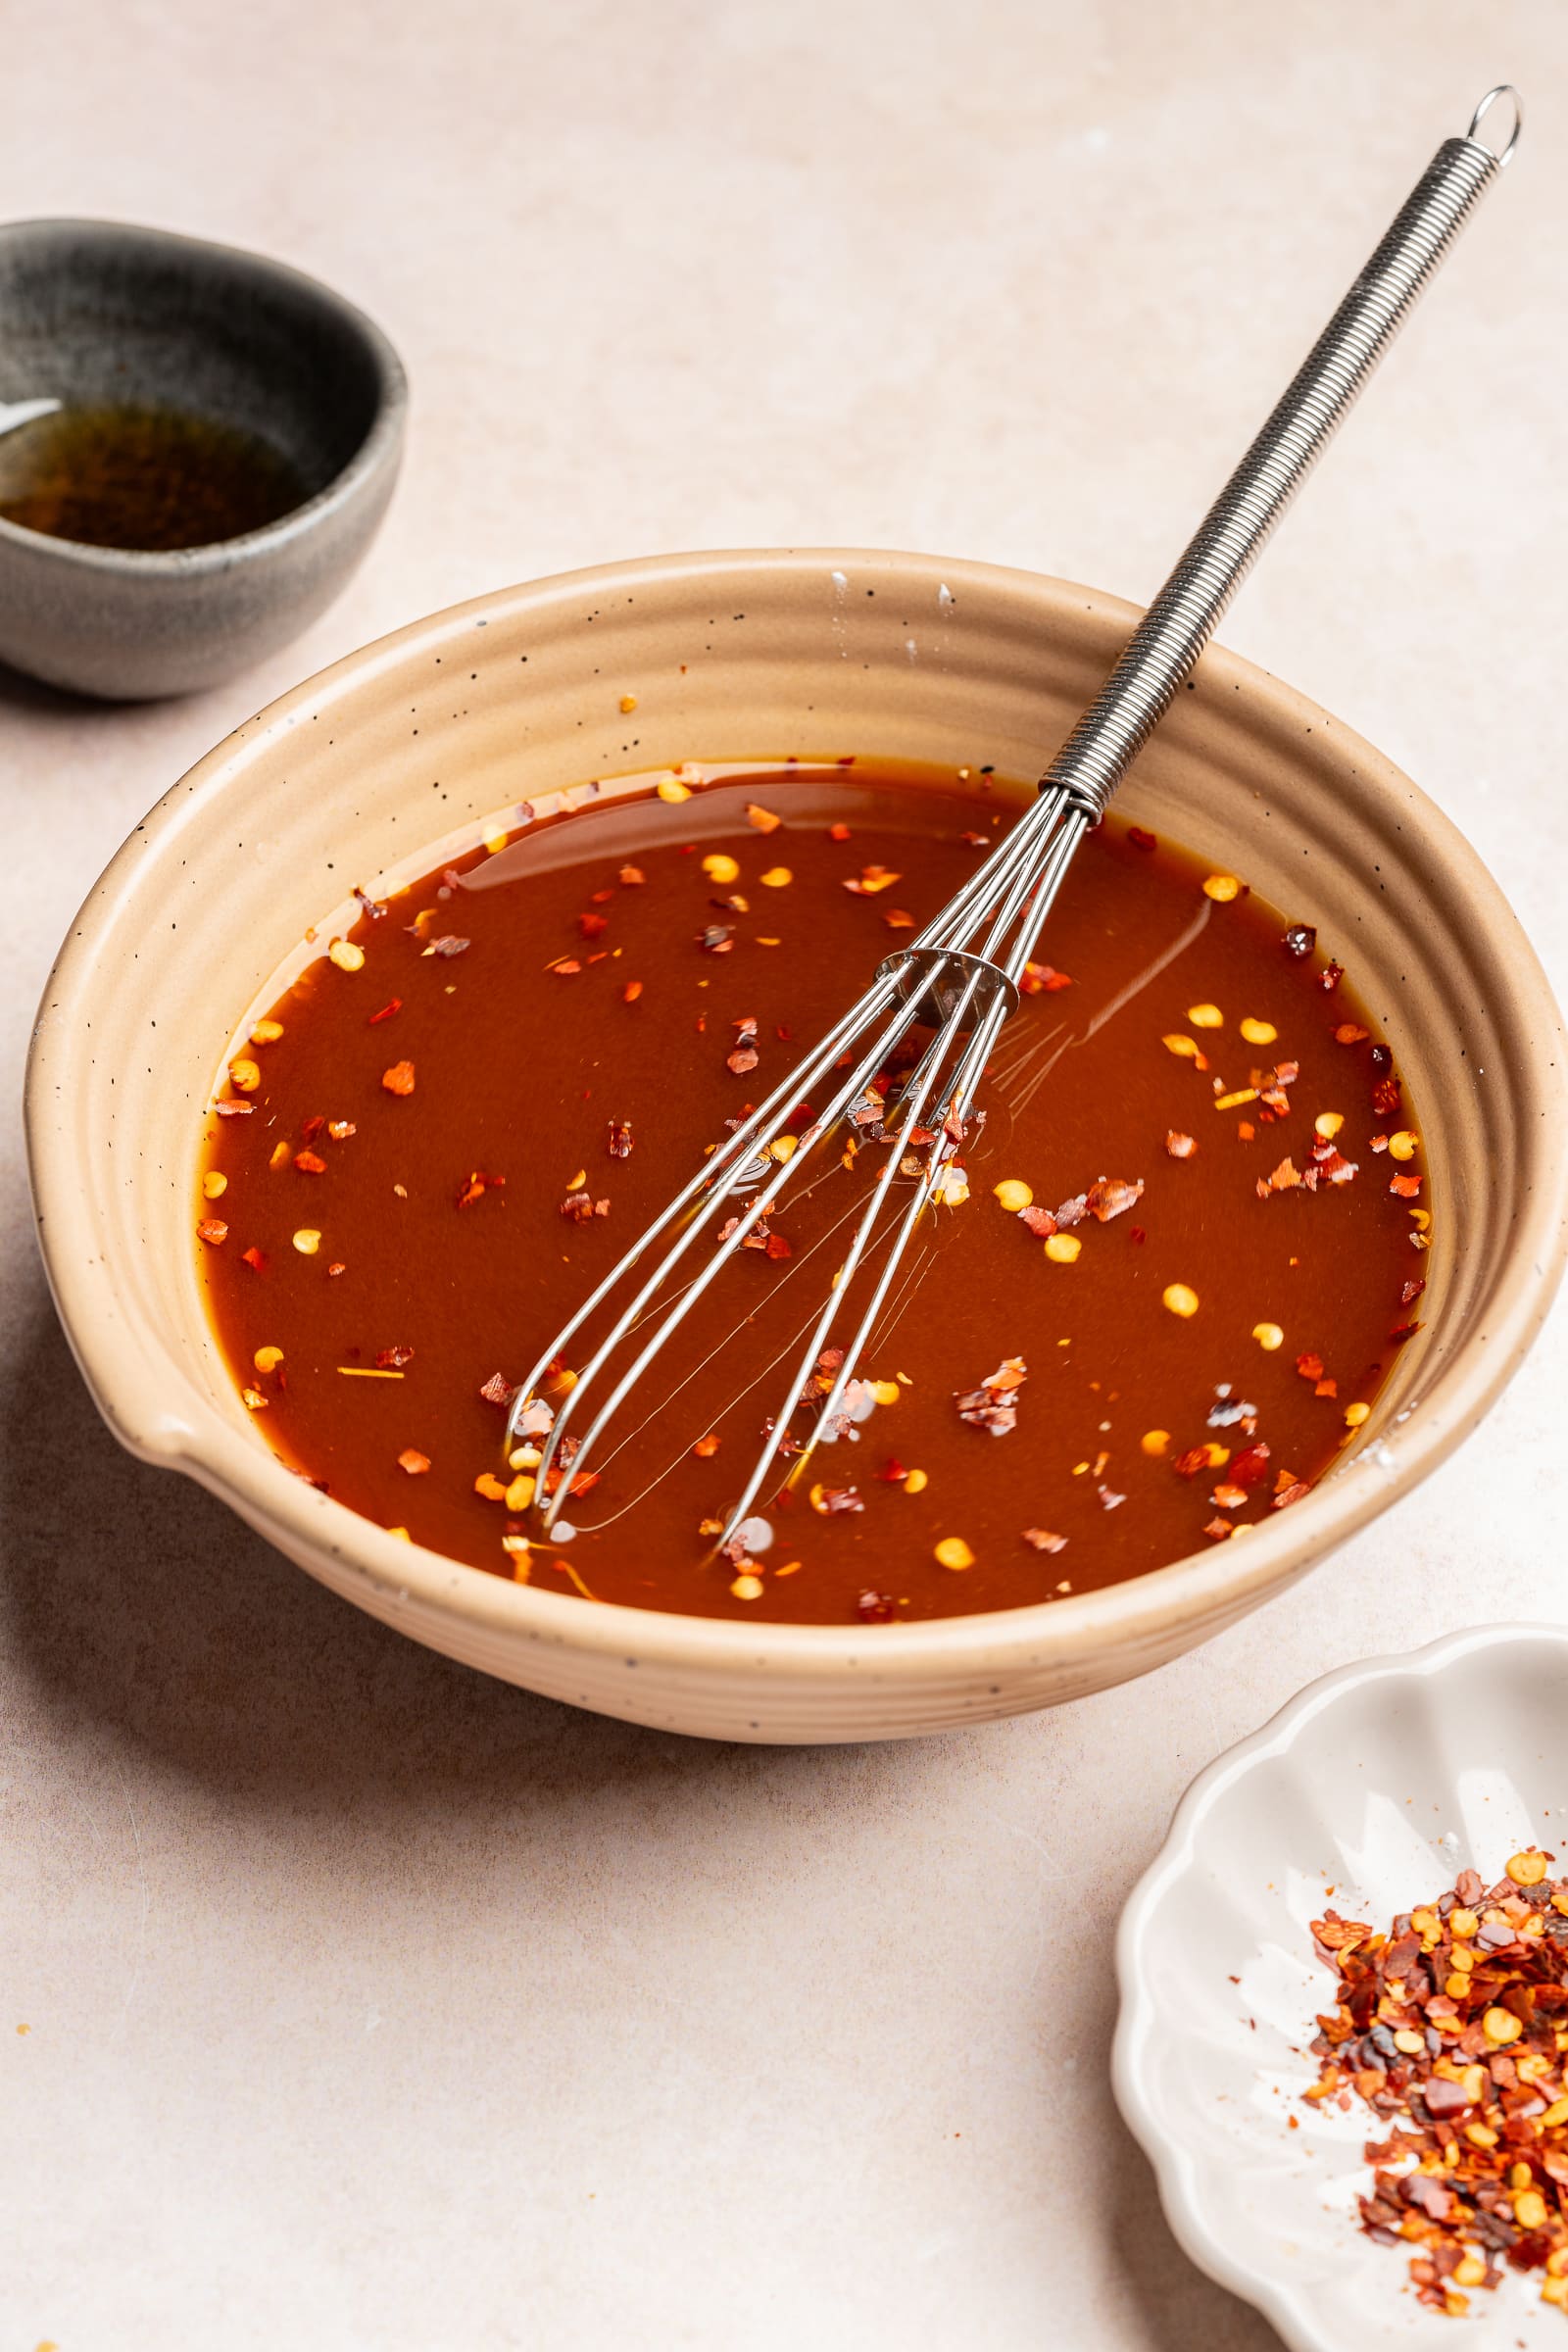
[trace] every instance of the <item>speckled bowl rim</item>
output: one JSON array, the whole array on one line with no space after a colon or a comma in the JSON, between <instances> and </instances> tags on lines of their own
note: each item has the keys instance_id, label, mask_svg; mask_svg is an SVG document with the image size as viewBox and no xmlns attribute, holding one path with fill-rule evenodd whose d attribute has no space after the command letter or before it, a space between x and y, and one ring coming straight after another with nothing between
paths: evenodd
<instances>
[{"instance_id":1,"label":"speckled bowl rim","mask_svg":"<svg viewBox=\"0 0 1568 2352\"><path fill-rule=\"evenodd\" d=\"M1558 1649L1568 1681L1568 1626L1522 1622L1495 1623L1446 1636L1411 1651L1376 1655L1349 1663L1304 1686L1259 1728L1222 1753L1195 1779L1179 1801L1162 1846L1123 1904L1114 1954L1120 2006L1111 2056L1112 2088L1120 2113L1153 2168L1163 2212L1185 2254L1218 2283L1260 2310L1294 2352L1334 2352L1333 2339L1316 2321L1309 2295L1274 2276L1260 2264L1241 2261L1204 2225L1195 2184L1196 2159L1162 2123L1144 2082L1144 2050L1160 2021L1161 2005L1150 1983L1158 1958L1149 1945L1162 1898L1185 1872L1197 1866L1198 1834L1216 1804L1259 1766L1288 1754L1304 1732L1350 1692L1380 1682L1439 1681L1456 1664L1486 1651L1530 1642ZM1486 2314L1506 2328L1507 2312Z\"/></svg>"},{"instance_id":2,"label":"speckled bowl rim","mask_svg":"<svg viewBox=\"0 0 1568 2352\"><path fill-rule=\"evenodd\" d=\"M368 428L343 466L318 491L272 521L252 530L182 550L128 550L55 537L0 517L0 545L11 543L71 569L89 564L93 569L134 578L215 575L303 536L352 501L367 482L375 478L404 432L408 406L408 380L399 355L382 329L365 312L327 284L296 267L251 249L129 222L86 217L51 216L0 222L0 252L12 241L38 232L77 232L135 249L176 251L226 264L238 262L289 293L307 296L328 308L361 339L377 379L373 409Z\"/></svg>"},{"instance_id":3,"label":"speckled bowl rim","mask_svg":"<svg viewBox=\"0 0 1568 2352\"><path fill-rule=\"evenodd\" d=\"M353 654L281 697L211 752L160 801L108 866L73 924L43 996L53 1014L35 1033L25 1091L29 1161L44 1261L69 1339L99 1404L122 1442L142 1458L183 1470L297 1556L330 1557L391 1615L408 1599L481 1632L603 1660L716 1676L799 1676L819 1688L918 1690L960 1675L1004 1677L1049 1659L1068 1665L1190 1623L1212 1631L1284 1588L1435 1469L1497 1397L1532 1344L1568 1257L1568 1087L1549 1047L1562 1025L1547 980L1505 896L1457 827L1393 763L1303 696L1221 648L1204 655L1206 675L1294 730L1332 725L1368 794L1413 821L1457 875L1509 969L1509 1002L1495 1005L1542 1110L1535 1154L1544 1180L1527 1191L1516 1226L1513 1262L1483 1332L1473 1326L1448 1362L1438 1398L1424 1396L1402 1424L1395 1465L1383 1476L1333 1479L1240 1544L1214 1546L1119 1585L1019 1608L877 1628L728 1621L582 1600L500 1578L405 1542L309 1487L244 1429L229 1426L192 1380L172 1401L149 1394L134 1345L137 1317L105 1305L114 1273L95 1261L95 1229L49 1097L74 1085L88 1054L80 1012L122 890L143 882L161 831L224 792L239 796L290 728L407 660L463 644L477 621L577 610L584 596L649 595L694 576L736 587L741 571L785 579L890 564L975 593L1011 588L1038 601L1043 631L1082 629L1086 615L1130 634L1139 608L1075 583L980 563L862 549L704 551L599 566L499 590L421 619Z\"/></svg>"}]
</instances>

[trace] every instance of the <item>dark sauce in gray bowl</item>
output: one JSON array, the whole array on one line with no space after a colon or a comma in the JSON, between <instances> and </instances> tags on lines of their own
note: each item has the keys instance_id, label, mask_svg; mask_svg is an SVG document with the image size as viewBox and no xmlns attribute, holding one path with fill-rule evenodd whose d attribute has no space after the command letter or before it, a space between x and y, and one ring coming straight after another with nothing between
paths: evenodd
<instances>
[{"instance_id":1,"label":"dark sauce in gray bowl","mask_svg":"<svg viewBox=\"0 0 1568 2352\"><path fill-rule=\"evenodd\" d=\"M77 543L129 550L168 551L213 544L262 528L307 501L312 491L298 467L261 436L233 425L171 408L122 405L67 408L0 434L0 517L38 532Z\"/></svg>"}]
</instances>

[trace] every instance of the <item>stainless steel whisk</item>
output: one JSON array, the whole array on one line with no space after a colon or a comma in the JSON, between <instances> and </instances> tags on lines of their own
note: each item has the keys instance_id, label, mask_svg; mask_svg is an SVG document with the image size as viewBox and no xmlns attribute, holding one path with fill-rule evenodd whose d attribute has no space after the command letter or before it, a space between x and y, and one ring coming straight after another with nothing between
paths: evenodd
<instances>
[{"instance_id":1,"label":"stainless steel whisk","mask_svg":"<svg viewBox=\"0 0 1568 2352\"><path fill-rule=\"evenodd\" d=\"M1043 775L1036 802L914 942L883 960L870 986L821 1042L709 1157L552 1340L514 1396L508 1421L508 1447L530 1439L539 1448L536 1482L541 1534L566 1538L564 1504L612 1421L728 1261L766 1219L822 1141L858 1110L883 1129L887 1152L742 1494L730 1508L718 1544L732 1544L784 1453L796 1458L845 1424L846 1394L922 1213L943 1192L990 1056L1073 856L1190 673L1250 563L1375 368L1480 197L1512 156L1523 120L1517 92L1502 84L1483 97L1464 136L1446 139L1196 533L1093 702ZM882 1231L886 1250L807 1439L795 1440L789 1425L832 1339L861 1264ZM631 1294L568 1390L553 1404L541 1389L588 1319L624 1289ZM931 1029L893 1103L874 1087L913 1029ZM830 1100L794 1140L781 1133L788 1110L831 1081ZM1499 99L1511 116L1502 143L1489 146L1478 134ZM706 1240L710 1245L696 1276L672 1291L672 1276ZM893 1214L893 1185L914 1159L916 1179ZM640 1271L662 1236L671 1239Z\"/></svg>"}]
</instances>

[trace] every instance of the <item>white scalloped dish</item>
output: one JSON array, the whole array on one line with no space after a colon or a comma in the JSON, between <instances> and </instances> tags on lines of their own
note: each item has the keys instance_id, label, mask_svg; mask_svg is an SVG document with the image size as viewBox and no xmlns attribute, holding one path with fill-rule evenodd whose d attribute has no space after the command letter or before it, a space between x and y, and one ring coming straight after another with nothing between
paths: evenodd
<instances>
[{"instance_id":1,"label":"white scalloped dish","mask_svg":"<svg viewBox=\"0 0 1568 2352\"><path fill-rule=\"evenodd\" d=\"M1508 2276L1494 2293L1475 2293L1461 2322L1422 2309L1409 2288L1405 2250L1373 2244L1359 2230L1355 2197L1371 2180L1362 2146L1381 2132L1365 2108L1321 2111L1300 2103L1318 2069L1306 2051L1316 2012L1332 2005L1333 1980L1313 1955L1309 1924L1329 1898L1342 1915L1380 1922L1443 1891L1465 1866L1495 1882L1508 1856L1533 1843L1568 1852L1568 1629L1511 1626L1469 1632L1405 1656L1365 1661L1323 1679L1202 1774L1181 1802L1165 1844L1124 1909L1116 1953L1122 2004L1112 2062L1118 2105L1154 2165L1166 2216L1185 2252L1216 2280L1261 2309L1294 2352L1449 2345L1451 2352L1568 2352L1568 2327L1540 2297L1540 2278Z\"/></svg>"}]
</instances>

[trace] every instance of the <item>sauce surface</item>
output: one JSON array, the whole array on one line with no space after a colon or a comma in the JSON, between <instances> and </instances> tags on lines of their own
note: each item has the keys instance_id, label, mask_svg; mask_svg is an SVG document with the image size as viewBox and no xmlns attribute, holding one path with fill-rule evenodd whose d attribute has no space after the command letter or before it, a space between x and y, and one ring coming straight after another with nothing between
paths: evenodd
<instances>
[{"instance_id":1,"label":"sauce surface","mask_svg":"<svg viewBox=\"0 0 1568 2352\"><path fill-rule=\"evenodd\" d=\"M131 551L165 552L216 543L261 528L300 506L312 494L298 470L263 438L232 426L176 410L128 406L67 408L0 435L0 516L23 527L66 540Z\"/></svg>"},{"instance_id":2,"label":"sauce surface","mask_svg":"<svg viewBox=\"0 0 1568 2352\"><path fill-rule=\"evenodd\" d=\"M570 1507L570 1542L542 1543L503 1446L510 1388L702 1156L857 996L882 956L940 907L1024 802L996 780L856 764L691 769L691 798L614 797L471 851L342 925L238 1047L207 1126L196 1248L217 1337L264 1435L289 1463L351 1507L439 1552L564 1592L689 1613L843 1624L1004 1609L1134 1577L1292 1507L1350 1440L1419 1315L1428 1208L1414 1117L1372 1021L1311 933L1152 836L1111 821L1086 840L1047 928L1032 987L1002 1036L950 1204L932 1210L858 1370L874 1391L866 1416L762 1503L771 1540L716 1555L710 1525L740 1491L835 1260L826 1241L878 1164L873 1137L847 1170L832 1139L772 1220L788 1252L743 1251L702 1302L628 1428L651 1416Z\"/></svg>"}]
</instances>

